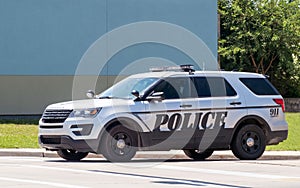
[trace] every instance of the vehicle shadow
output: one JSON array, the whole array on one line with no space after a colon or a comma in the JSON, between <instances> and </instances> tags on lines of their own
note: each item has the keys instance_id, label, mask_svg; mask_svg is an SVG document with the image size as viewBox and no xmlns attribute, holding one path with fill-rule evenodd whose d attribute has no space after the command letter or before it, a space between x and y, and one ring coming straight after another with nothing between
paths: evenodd
<instances>
[{"instance_id":1,"label":"vehicle shadow","mask_svg":"<svg viewBox=\"0 0 300 188\"><path fill-rule=\"evenodd\" d=\"M101 174L112 175L122 177L127 177L141 179L146 179L150 180L153 184L158 184L173 185L182 186L186 185L198 187L204 187L208 186L215 187L229 187L238 188L236 187L243 188L248 188L248 187L229 184L218 183L214 182L204 181L192 179L185 179L181 178L167 177L161 176L140 174L134 173L123 172L119 172L100 170L90 170L90 172L98 173Z\"/></svg>"},{"instance_id":2,"label":"vehicle shadow","mask_svg":"<svg viewBox=\"0 0 300 188\"><path fill-rule=\"evenodd\" d=\"M104 158L87 158L83 159L80 161L68 161L61 158L57 159L57 158L50 158L44 161L48 162L52 162L67 163L120 163L124 164L129 163L127 164L133 163L131 164L138 163L158 163L165 162L172 163L183 162L187 163L196 162L202 163L200 162L225 161L240 161L237 159L208 159L200 161L196 161L191 159L172 159L164 158L154 159L150 159L142 158L144 159L137 158L133 158L131 161L127 162L113 162L109 161Z\"/></svg>"},{"instance_id":3,"label":"vehicle shadow","mask_svg":"<svg viewBox=\"0 0 300 188\"><path fill-rule=\"evenodd\" d=\"M108 170L99 170L91 169L89 170L80 170L80 171L94 174L103 175L107 175L117 177L127 178L131 178L147 180L152 183L157 185L182 186L205 187L219 187L242 188L251 188L249 187L231 184L219 183L211 181L205 181L197 179L180 178L164 176L154 175L149 175L142 173L124 172ZM88 158L78 162L76 163L112 163L104 159L90 160ZM142 159L144 160L134 160L127 163L156 162L161 162L161 160L153 159L145 159L147 160ZM165 161L172 162L191 162L194 160L182 159L169 159ZM46 160L49 162L69 163L68 161L62 160L64 159L59 160L55 159L57 160Z\"/></svg>"},{"instance_id":4,"label":"vehicle shadow","mask_svg":"<svg viewBox=\"0 0 300 188\"><path fill-rule=\"evenodd\" d=\"M68 163L72 162L73 163L125 163L163 163L161 162L175 163L180 162L189 163L193 162L193 163L197 162L201 163L202 162L207 162L226 161L242 161L244 162L248 160L241 160L237 158L230 157L228 158L224 158L212 157L205 160L200 161L196 161L192 159L186 158L133 158L131 161L127 162L111 162L107 160L103 157L102 156L98 156L96 157L89 157L85 158L80 161L68 161L61 158L45 158L45 162L51 162ZM264 156L256 160L259 161L268 161L293 160L300 160L300 156Z\"/></svg>"}]
</instances>

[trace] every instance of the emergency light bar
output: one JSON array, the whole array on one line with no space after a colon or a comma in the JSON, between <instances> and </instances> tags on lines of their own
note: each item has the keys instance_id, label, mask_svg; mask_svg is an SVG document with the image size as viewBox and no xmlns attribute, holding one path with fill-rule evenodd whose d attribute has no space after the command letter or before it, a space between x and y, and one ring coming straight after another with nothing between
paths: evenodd
<instances>
[{"instance_id":1,"label":"emergency light bar","mask_svg":"<svg viewBox=\"0 0 300 188\"><path fill-rule=\"evenodd\" d=\"M171 71L177 71L190 72L190 73L195 71L194 68L194 66L192 65L182 65L178 66L172 66L166 67L168 66L162 67L156 67L150 68L151 73L152 72L156 72Z\"/></svg>"}]
</instances>

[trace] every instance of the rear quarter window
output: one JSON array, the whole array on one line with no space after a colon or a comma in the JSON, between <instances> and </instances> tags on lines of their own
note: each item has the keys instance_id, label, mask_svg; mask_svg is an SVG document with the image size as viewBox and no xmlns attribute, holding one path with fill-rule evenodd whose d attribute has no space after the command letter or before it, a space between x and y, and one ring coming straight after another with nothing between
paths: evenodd
<instances>
[{"instance_id":1,"label":"rear quarter window","mask_svg":"<svg viewBox=\"0 0 300 188\"><path fill-rule=\"evenodd\" d=\"M280 95L280 94L274 86L265 78L240 78L240 81L248 88L254 93L257 95Z\"/></svg>"}]
</instances>

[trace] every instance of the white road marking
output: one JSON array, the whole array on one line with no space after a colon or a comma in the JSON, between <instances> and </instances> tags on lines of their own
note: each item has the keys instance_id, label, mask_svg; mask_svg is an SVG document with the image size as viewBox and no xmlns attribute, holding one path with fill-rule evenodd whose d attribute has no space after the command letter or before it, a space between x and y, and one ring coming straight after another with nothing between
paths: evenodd
<instances>
[{"instance_id":1,"label":"white road marking","mask_svg":"<svg viewBox=\"0 0 300 188\"><path fill-rule=\"evenodd\" d=\"M46 185L54 187L71 188L88 188L86 187L74 185L65 184L61 183L57 183L51 182L41 181L25 179L14 178L4 177L0 177L0 180L3 181L18 182L32 184Z\"/></svg>"},{"instance_id":2,"label":"white road marking","mask_svg":"<svg viewBox=\"0 0 300 188\"><path fill-rule=\"evenodd\" d=\"M236 176L253 178L272 179L300 179L300 177L290 176L275 175L267 174L254 173L237 171L232 171L218 170L199 168L182 167L178 166L160 165L153 167L155 168L169 170L187 171L190 172L199 172L207 174L218 174L223 175Z\"/></svg>"},{"instance_id":3,"label":"white road marking","mask_svg":"<svg viewBox=\"0 0 300 188\"><path fill-rule=\"evenodd\" d=\"M300 179L300 176L288 176L278 175L266 174L250 172L235 171L225 170L219 170L200 168L185 167L177 166L172 166L164 164L160 164L160 165L152 167L153 168L168 170L185 171L189 172L193 172L207 174L225 175L239 177L255 178L268 179L278 179L276 180L285 179ZM188 185L195 185L195 181L194 183L188 180L183 180L174 178L162 177L147 175L124 173L97 170L93 171L66 168L54 167L35 165L24 165L22 164L17 166L22 166L32 168L45 169L59 171L72 172L86 174L99 174L109 176L113 176L129 178L142 179L150 181L171 181ZM217 187L229 187L226 185L213 185L209 183L198 181L196 184L199 185L205 186L205 185ZM44 159L36 159L37 161L44 161ZM2 163L1 165L13 165L11 164L6 164ZM14 158L10 160L18 160L20 159ZM35 159L27 158L28 159L34 161Z\"/></svg>"},{"instance_id":4,"label":"white road marking","mask_svg":"<svg viewBox=\"0 0 300 188\"><path fill-rule=\"evenodd\" d=\"M44 161L50 158L31 157L24 157L20 156L14 157L16 156L9 157L5 157L1 156L0 159L1 160L6 160L21 161L25 161L23 160L30 161Z\"/></svg>"},{"instance_id":5,"label":"white road marking","mask_svg":"<svg viewBox=\"0 0 300 188\"><path fill-rule=\"evenodd\" d=\"M113 176L127 178L140 179L147 180L147 181L160 183L161 182L171 182L177 184L181 186L205 186L217 188L219 188L238 187L238 186L222 184L212 183L199 180L195 181L196 180L189 180L167 177L160 177L151 175L147 175L135 174L118 172L106 171L97 170L93 171L84 170L67 168L53 167L44 166L30 165L18 165L30 168L45 169L57 171L73 172L77 173L94 174L99 174L109 176Z\"/></svg>"},{"instance_id":6,"label":"white road marking","mask_svg":"<svg viewBox=\"0 0 300 188\"><path fill-rule=\"evenodd\" d=\"M234 176L254 178L260 178L265 179L263 178L270 179L300 179L300 177L292 176L273 175L269 174L254 173L248 172L235 171L219 170L210 169L198 168L183 167L177 166L173 166L161 164L160 165L154 166L152 167L154 168L170 170L179 170L191 172L199 172L209 174L216 174ZM31 161L43 161L46 159L42 158L36 158L32 157L32 158L29 157L25 159ZM53 167L41 166L27 165L28 167L37 168L39 167L44 168L52 169L56 167ZM11 158L7 158L7 159L14 160L24 160L24 158L15 157ZM75 169L66 169L62 168L59 170L72 171L78 171ZM81 173L90 173L90 171L86 171L80 170ZM6 164L0 164L1 165L8 165ZM6 157L1 157L1 158L5 158Z\"/></svg>"}]
</instances>

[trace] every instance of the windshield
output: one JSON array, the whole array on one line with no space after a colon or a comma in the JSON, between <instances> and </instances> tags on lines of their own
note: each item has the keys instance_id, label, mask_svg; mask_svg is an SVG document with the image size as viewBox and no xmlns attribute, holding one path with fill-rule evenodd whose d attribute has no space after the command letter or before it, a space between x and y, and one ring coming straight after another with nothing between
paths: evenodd
<instances>
[{"instance_id":1,"label":"windshield","mask_svg":"<svg viewBox=\"0 0 300 188\"><path fill-rule=\"evenodd\" d=\"M147 89L148 88L154 84L158 79L159 78L126 78L103 92L99 95L99 98L121 98L132 99L136 97L131 94L131 92L134 90L138 91L140 93L141 97Z\"/></svg>"}]
</instances>

